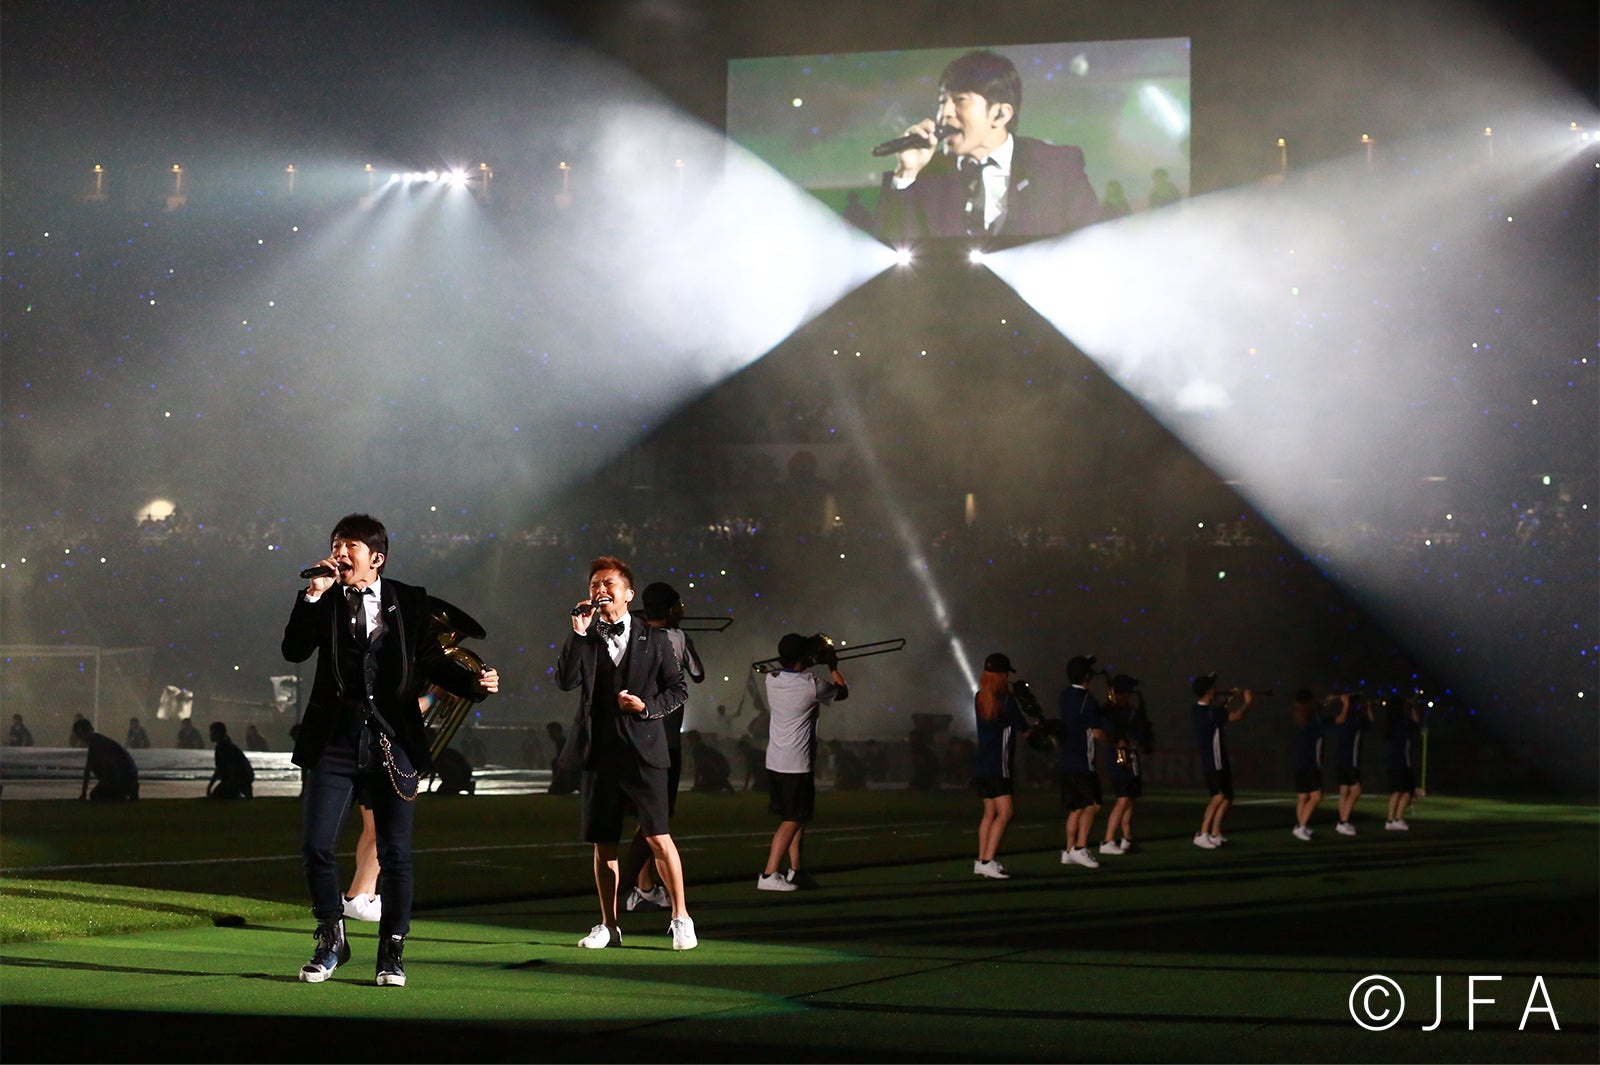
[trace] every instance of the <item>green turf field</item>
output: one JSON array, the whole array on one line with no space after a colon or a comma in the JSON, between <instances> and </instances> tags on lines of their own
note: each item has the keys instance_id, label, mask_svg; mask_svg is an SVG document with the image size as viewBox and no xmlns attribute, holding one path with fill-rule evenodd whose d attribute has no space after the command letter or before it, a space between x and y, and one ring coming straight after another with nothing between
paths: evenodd
<instances>
[{"instance_id":1,"label":"green turf field","mask_svg":"<svg viewBox=\"0 0 1600 1065\"><path fill-rule=\"evenodd\" d=\"M0 812L0 1056L7 1060L273 1061L294 1059L564 1061L1013 1060L1600 1061L1600 815L1594 808L1427 797L1401 834L1359 817L1360 836L1293 840L1288 798L1243 795L1228 819L1229 846L1211 853L1189 843L1203 801L1196 793L1145 799L1134 822L1141 849L1090 870L1059 864L1061 821L1054 796L1024 794L1001 855L1014 878L988 882L970 874L978 802L968 793L879 792L822 794L807 860L823 887L784 895L753 890L772 825L760 795L683 795L675 824L702 946L674 954L660 914L624 916L624 949L586 952L575 945L596 918L587 848L575 842L576 801L542 796L430 798L418 813L418 909L406 952L407 988L371 986L375 925L350 923L356 957L326 985L301 985L294 976L312 946L296 851L298 805L290 799L228 804L172 800L102 809L69 802L7 802ZM1386 1009L1395 1026L1369 1032L1352 1019L1352 987L1378 975L1394 983L1353 1000L1371 1025Z\"/></svg>"}]
</instances>

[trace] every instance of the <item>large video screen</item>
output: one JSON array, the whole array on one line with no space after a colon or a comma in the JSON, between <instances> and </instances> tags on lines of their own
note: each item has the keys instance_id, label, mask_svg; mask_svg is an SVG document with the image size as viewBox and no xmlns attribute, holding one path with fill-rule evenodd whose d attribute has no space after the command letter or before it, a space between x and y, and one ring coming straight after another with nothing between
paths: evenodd
<instances>
[{"instance_id":1,"label":"large video screen","mask_svg":"<svg viewBox=\"0 0 1600 1065\"><path fill-rule=\"evenodd\" d=\"M1189 193L1190 49L1187 37L735 59L728 64L728 136L853 222L886 240L982 235L1021 240L1060 234L1098 221L1169 204ZM909 134L919 139L903 154L888 143Z\"/></svg>"}]
</instances>

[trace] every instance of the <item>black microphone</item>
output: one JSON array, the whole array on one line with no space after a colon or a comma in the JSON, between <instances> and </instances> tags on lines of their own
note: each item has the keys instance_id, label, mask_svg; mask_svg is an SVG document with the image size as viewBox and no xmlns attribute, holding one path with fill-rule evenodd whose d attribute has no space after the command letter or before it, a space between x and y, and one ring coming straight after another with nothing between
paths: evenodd
<instances>
[{"instance_id":1,"label":"black microphone","mask_svg":"<svg viewBox=\"0 0 1600 1065\"><path fill-rule=\"evenodd\" d=\"M935 144L930 146L926 135L922 133L913 133L881 143L872 149L871 154L876 157L896 155L905 150L916 148L929 148L959 131L956 127L940 125L934 131Z\"/></svg>"},{"instance_id":2,"label":"black microphone","mask_svg":"<svg viewBox=\"0 0 1600 1065\"><path fill-rule=\"evenodd\" d=\"M574 607L571 611L571 616L576 617L584 616L591 613L606 603L611 602L611 598L607 596L601 596L595 600L584 603Z\"/></svg>"},{"instance_id":3,"label":"black microphone","mask_svg":"<svg viewBox=\"0 0 1600 1065\"><path fill-rule=\"evenodd\" d=\"M318 564L318 565L302 569L299 574L300 578L305 579L313 579L321 577L337 576L337 571L324 564Z\"/></svg>"}]
</instances>

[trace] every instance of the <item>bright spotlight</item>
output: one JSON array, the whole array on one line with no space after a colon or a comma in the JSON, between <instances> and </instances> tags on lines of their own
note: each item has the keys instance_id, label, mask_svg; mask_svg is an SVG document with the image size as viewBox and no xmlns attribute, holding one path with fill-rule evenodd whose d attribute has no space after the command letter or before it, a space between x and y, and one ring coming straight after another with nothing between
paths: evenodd
<instances>
[{"instance_id":1,"label":"bright spotlight","mask_svg":"<svg viewBox=\"0 0 1600 1065\"><path fill-rule=\"evenodd\" d=\"M459 169L452 169L445 177L446 185L452 188L465 188L467 184L467 174L463 171Z\"/></svg>"},{"instance_id":2,"label":"bright spotlight","mask_svg":"<svg viewBox=\"0 0 1600 1065\"><path fill-rule=\"evenodd\" d=\"M1187 131L1189 121L1187 109L1174 100L1170 93L1155 85L1145 85L1140 89L1138 98L1141 109L1171 135L1180 135Z\"/></svg>"},{"instance_id":3,"label":"bright spotlight","mask_svg":"<svg viewBox=\"0 0 1600 1065\"><path fill-rule=\"evenodd\" d=\"M895 261L897 265L904 266L909 266L913 261L913 255L909 248L903 247L896 250L895 255Z\"/></svg>"},{"instance_id":4,"label":"bright spotlight","mask_svg":"<svg viewBox=\"0 0 1600 1065\"><path fill-rule=\"evenodd\" d=\"M438 181L440 176L438 170L429 170L422 175L422 179L429 183L434 183Z\"/></svg>"},{"instance_id":5,"label":"bright spotlight","mask_svg":"<svg viewBox=\"0 0 1600 1065\"><path fill-rule=\"evenodd\" d=\"M986 262L986 257L983 251L977 248L972 248L968 254L968 262L974 265L980 265Z\"/></svg>"}]
</instances>

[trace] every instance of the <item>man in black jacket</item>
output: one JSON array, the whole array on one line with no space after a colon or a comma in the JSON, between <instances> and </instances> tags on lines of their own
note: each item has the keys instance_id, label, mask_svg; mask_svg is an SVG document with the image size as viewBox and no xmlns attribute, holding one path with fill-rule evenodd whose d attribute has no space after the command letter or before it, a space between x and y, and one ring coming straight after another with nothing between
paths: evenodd
<instances>
[{"instance_id":1,"label":"man in black jacket","mask_svg":"<svg viewBox=\"0 0 1600 1065\"><path fill-rule=\"evenodd\" d=\"M1100 202L1088 178L1081 148L1055 145L1017 134L1022 104L1022 81L1011 60L990 51L973 51L953 60L941 75L936 117L924 119L905 132L925 138L925 145L899 152L894 171L883 174L877 221L879 235L886 239L964 236L1038 237L1059 235L1100 220Z\"/></svg>"},{"instance_id":2,"label":"man in black jacket","mask_svg":"<svg viewBox=\"0 0 1600 1065\"><path fill-rule=\"evenodd\" d=\"M285 659L299 663L318 653L315 679L296 739L293 762L307 771L303 795L302 858L317 925L315 953L299 973L301 981L322 982L351 957L343 926L343 902L334 854L338 832L359 783L374 811L379 858L385 880L376 974L378 986L404 986L406 979L401 957L412 905L412 804L401 793L414 797L419 775L430 771L429 743L417 701L429 682L475 701L498 690L498 674L488 667L478 675L446 656L425 590L382 576L389 545L385 526L367 514L351 514L340 520L330 536L330 555L308 573L310 586L297 597L281 643Z\"/></svg>"},{"instance_id":3,"label":"man in black jacket","mask_svg":"<svg viewBox=\"0 0 1600 1065\"><path fill-rule=\"evenodd\" d=\"M582 767L582 837L594 845L594 871L602 919L579 944L598 949L622 943L617 913L618 844L625 815L633 813L673 906L669 929L674 950L692 949L698 942L684 899L681 860L668 829L668 778L671 761L663 719L687 700L687 682L667 629L649 627L628 613L634 595L632 571L619 559L604 555L592 561L588 597L571 611L571 629L557 660L557 685L565 691L581 688L581 697L570 740L559 761L563 767Z\"/></svg>"}]
</instances>

